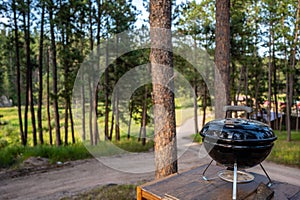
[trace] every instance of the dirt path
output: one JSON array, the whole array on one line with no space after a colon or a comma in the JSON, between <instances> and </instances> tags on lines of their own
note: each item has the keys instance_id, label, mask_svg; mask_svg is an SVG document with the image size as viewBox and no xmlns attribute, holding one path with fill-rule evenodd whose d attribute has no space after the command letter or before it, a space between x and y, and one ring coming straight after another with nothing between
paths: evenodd
<instances>
[{"instance_id":1,"label":"dirt path","mask_svg":"<svg viewBox=\"0 0 300 200\"><path fill-rule=\"evenodd\" d=\"M63 167L47 170L43 170L37 173L32 173L28 175L12 178L7 177L0 179L0 199L59 199L65 196L68 196L83 192L98 186L110 184L138 183L145 181L149 181L154 178L153 165L153 152L124 155L110 158L102 159L102 163L95 159L91 159L71 162L70 164ZM193 121L191 118L178 129L178 147L180 156L178 161L179 167L179 171L183 171L200 165L207 164L210 160L208 156L204 157L203 152L198 150L203 150L199 144L192 143L191 139L189 138L190 132L193 126ZM300 186L300 169L292 168L265 162L264 167L268 172L272 179ZM260 168L256 167L248 170L258 173L263 174ZM141 172L139 173L129 173L122 169L128 169L127 171ZM107 164L104 166L103 162Z\"/></svg>"}]
</instances>

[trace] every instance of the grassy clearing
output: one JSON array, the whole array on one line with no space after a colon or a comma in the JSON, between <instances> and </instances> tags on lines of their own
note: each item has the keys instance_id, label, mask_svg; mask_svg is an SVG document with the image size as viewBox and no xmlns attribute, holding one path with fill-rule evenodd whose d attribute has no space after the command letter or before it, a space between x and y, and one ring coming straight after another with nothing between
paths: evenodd
<instances>
[{"instance_id":1,"label":"grassy clearing","mask_svg":"<svg viewBox=\"0 0 300 200\"><path fill-rule=\"evenodd\" d=\"M29 146L32 145L30 125L29 127L28 140L29 147L26 147L20 146L19 125L16 106L11 108L0 108L0 115L3 115L3 118L0 118L1 124L7 124L5 125L0 125L0 167L9 167L19 163L31 156L39 156L49 158L51 162L82 159L92 157L86 149L85 145L83 145L78 137L76 139L78 144L59 147L55 147L48 145L33 147ZM268 160L276 163L300 167L300 133L292 132L292 142L286 142L287 133L275 131L278 138ZM100 144L93 149L97 149L97 155L106 156L126 151L133 152L140 152L149 151L153 146L153 141L148 139L145 146L141 145L141 142L137 142L137 130L132 130L132 139L128 140L127 141L125 132L120 141L113 141L111 145L104 142L100 142ZM193 117L193 108L176 108L176 122L177 126L181 125L189 118ZM48 130L46 129L47 125L46 119L43 119L44 135L44 139L47 144L48 141ZM196 137L193 135L195 141L201 141L200 135L196 133ZM153 138L153 131L151 126L149 130L152 133L148 136ZM121 148L118 150L114 150L117 148L108 148L112 145ZM62 131L62 138L64 137L63 130ZM101 122L101 117L98 122Z\"/></svg>"},{"instance_id":2,"label":"grassy clearing","mask_svg":"<svg viewBox=\"0 0 300 200\"><path fill-rule=\"evenodd\" d=\"M12 146L7 146L3 148L0 148L0 168L5 168L9 167L16 166L21 163L25 160L30 157L41 157L48 158L52 164L58 161L65 162L67 161L84 159L93 157L90 153L91 151L93 155L102 156L108 156L128 152L142 152L149 151L153 146L153 141L148 141L144 147L141 142L134 139L124 139L120 141L106 142L101 142L95 146L83 145L83 143L79 143L66 146L61 146L59 147L47 145L39 145L35 147L26 146L26 147L20 145Z\"/></svg>"},{"instance_id":3,"label":"grassy clearing","mask_svg":"<svg viewBox=\"0 0 300 200\"><path fill-rule=\"evenodd\" d=\"M107 185L109 186L105 186L98 188L92 190L73 197L67 197L60 199L63 200L91 200L95 199L108 200L135 200L136 198L136 186L134 185Z\"/></svg>"},{"instance_id":4,"label":"grassy clearing","mask_svg":"<svg viewBox=\"0 0 300 200\"><path fill-rule=\"evenodd\" d=\"M284 132L275 131L276 134L278 138L273 148L271 153L267 159L268 160L276 163L293 166L298 167L300 167L300 133L298 132L292 132L292 140L291 142L287 142L287 134L288 133Z\"/></svg>"},{"instance_id":5,"label":"grassy clearing","mask_svg":"<svg viewBox=\"0 0 300 200\"><path fill-rule=\"evenodd\" d=\"M55 163L58 161L64 162L67 161L83 159L92 157L85 147L81 144L75 144L73 145L57 147L46 145L33 147L27 146L25 147L20 145L16 146L10 146L0 149L0 168L5 168L9 167L16 166L21 163L25 160L30 157L36 157L40 156L49 159L51 163Z\"/></svg>"},{"instance_id":6,"label":"grassy clearing","mask_svg":"<svg viewBox=\"0 0 300 200\"><path fill-rule=\"evenodd\" d=\"M19 144L21 144L19 132L19 124L17 111L17 107L11 107L9 108L0 108L0 115L4 115L0 120L1 123L0 128L0 168L15 166L31 156L37 157L37 156L49 158L51 162L75 160L80 159L89 158L92 156L86 148L89 144L84 145L80 141L79 134L76 135L76 144L67 146L57 147L49 145L39 145L35 147L32 147L32 143L31 118L29 113L28 120L29 127L28 132L28 146L24 147ZM127 151L132 152L143 152L151 150L153 147L153 140L149 139L144 147L141 142L137 142L137 138L139 129L139 125L134 125L132 131L132 137L129 141L126 137L126 133L123 133L121 141L104 142L100 142L97 146L89 148L88 149L92 151L95 150L97 155L102 156L107 156ZM192 108L179 108L176 110L177 118L177 124L179 125L189 118L193 116ZM45 110L43 110L43 133L45 144L49 143L49 133ZM147 130L149 138L153 138L153 127L149 127ZM64 132L63 127L64 119L61 117L61 138L64 138ZM100 128L103 121L101 117L99 118ZM76 126L75 130L80 130L80 128ZM55 135L53 131L53 139L55 141ZM60 110L61 115L64 110ZM51 121L53 127L55 123ZM70 137L68 141L72 141Z\"/></svg>"},{"instance_id":7,"label":"grassy clearing","mask_svg":"<svg viewBox=\"0 0 300 200\"><path fill-rule=\"evenodd\" d=\"M75 160L92 157L84 144L81 141L78 134L76 134L76 144L70 144L67 146L58 147L49 145L39 145L35 147L32 147L32 136L30 116L29 117L28 142L28 146L25 147L21 146L19 131L19 124L17 110L16 106L9 108L0 108L0 115L4 115L0 120L0 168L15 166L31 156L35 157L39 156L42 157L49 158L51 162ZM144 147L141 142L138 142L136 137L138 134L132 129L132 138L128 141L125 132L120 141L101 142L96 146L91 148L97 149L97 153L104 156L120 153L119 150L133 152L138 152L149 151L153 146L153 141L148 140ZM45 144L49 143L49 135L47 121L45 117L45 113L43 113L43 133ZM64 119L61 117L61 138L64 138L64 132L63 127ZM120 147L118 151L111 151L110 146ZM75 127L75 130L80 130L80 127ZM55 140L55 134L53 131L53 140ZM99 118L100 123L103 118ZM71 137L71 134L68 135ZM70 137L69 141L71 141Z\"/></svg>"}]
</instances>

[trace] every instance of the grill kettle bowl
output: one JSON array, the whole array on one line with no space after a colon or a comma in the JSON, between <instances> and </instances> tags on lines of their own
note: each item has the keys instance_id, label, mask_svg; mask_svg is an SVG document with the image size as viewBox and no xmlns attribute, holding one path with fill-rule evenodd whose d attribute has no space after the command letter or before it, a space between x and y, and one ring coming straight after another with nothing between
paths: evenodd
<instances>
[{"instance_id":1,"label":"grill kettle bowl","mask_svg":"<svg viewBox=\"0 0 300 200\"><path fill-rule=\"evenodd\" d=\"M277 138L274 133L272 129L267 125L258 121L248 119L234 118L228 118L226 119L220 119L211 121L204 125L204 126L200 132L203 142L205 148L209 155L217 162L227 167L232 168L235 162L241 168L249 168L255 166L259 164L268 156L272 149L274 142Z\"/></svg>"}]
</instances>

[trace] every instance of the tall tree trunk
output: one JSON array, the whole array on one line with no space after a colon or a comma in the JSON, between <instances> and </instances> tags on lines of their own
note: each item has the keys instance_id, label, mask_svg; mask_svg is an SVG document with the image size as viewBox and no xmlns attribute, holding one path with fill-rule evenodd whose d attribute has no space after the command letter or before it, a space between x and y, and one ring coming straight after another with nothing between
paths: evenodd
<instances>
[{"instance_id":1,"label":"tall tree trunk","mask_svg":"<svg viewBox=\"0 0 300 200\"><path fill-rule=\"evenodd\" d=\"M204 89L203 104L202 102L203 106L203 116L202 123L202 127L204 127L206 119L206 114L207 102L207 97L208 99L207 94L208 90L207 92L207 87L208 86L204 85Z\"/></svg>"},{"instance_id":2,"label":"tall tree trunk","mask_svg":"<svg viewBox=\"0 0 300 200\"><path fill-rule=\"evenodd\" d=\"M241 91L242 81L242 77L244 73L244 64L241 68L239 79L239 83L238 86L236 93L236 98L234 99L236 99L234 103L234 105L238 105L238 103Z\"/></svg>"},{"instance_id":3,"label":"tall tree trunk","mask_svg":"<svg viewBox=\"0 0 300 200\"><path fill-rule=\"evenodd\" d=\"M68 84L69 80L69 61L67 59L69 58L63 58L67 60L64 61L64 91L65 113L65 118L64 127L65 137L64 144L67 145L68 145L68 139L69 117L69 109L70 105L69 96L68 92L69 88ZM65 49L67 49L69 44L68 43L68 36L66 38L67 43L64 48ZM68 31L66 31L67 33L68 34Z\"/></svg>"},{"instance_id":4,"label":"tall tree trunk","mask_svg":"<svg viewBox=\"0 0 300 200\"><path fill-rule=\"evenodd\" d=\"M90 98L89 105L89 127L90 143L92 145L94 145L93 128L93 92L92 88L93 88L91 79L90 77L88 78L89 84L89 96L90 94L89 100Z\"/></svg>"},{"instance_id":5,"label":"tall tree trunk","mask_svg":"<svg viewBox=\"0 0 300 200\"><path fill-rule=\"evenodd\" d=\"M43 137L42 118L42 105L43 87L43 47L44 28L44 21L45 7L44 2L42 2L42 6L41 21L40 39L39 50L39 86L38 107L37 116L38 126L39 138L40 144L43 144L44 142Z\"/></svg>"},{"instance_id":6,"label":"tall tree trunk","mask_svg":"<svg viewBox=\"0 0 300 200\"><path fill-rule=\"evenodd\" d=\"M128 128L127 135L127 139L130 139L131 131L131 124L132 120L133 108L134 104L133 106L133 102L131 99L130 104L130 108L129 106L130 112L129 117Z\"/></svg>"},{"instance_id":7,"label":"tall tree trunk","mask_svg":"<svg viewBox=\"0 0 300 200\"><path fill-rule=\"evenodd\" d=\"M252 106L249 104L248 93L248 75L249 71L247 66L245 66L245 76L244 74L245 78L244 77L245 81L245 85L244 83L245 87L245 98L246 106Z\"/></svg>"},{"instance_id":8,"label":"tall tree trunk","mask_svg":"<svg viewBox=\"0 0 300 200\"><path fill-rule=\"evenodd\" d=\"M72 113L72 109L71 102L69 102L69 111L70 119L71 131L72 143L75 144L75 136L74 123Z\"/></svg>"},{"instance_id":9,"label":"tall tree trunk","mask_svg":"<svg viewBox=\"0 0 300 200\"><path fill-rule=\"evenodd\" d=\"M25 117L28 118L28 105L30 108L32 126L33 144L35 147L37 144L36 126L35 123L35 116L34 109L33 100L32 73L32 69L30 57L30 0L27 0L26 11L24 11L23 20L24 18L24 31L25 35L26 53L26 95L27 99L26 102ZM28 128L26 125L26 130ZM27 135L28 130L26 132ZM28 121L25 122L28 123Z\"/></svg>"},{"instance_id":10,"label":"tall tree trunk","mask_svg":"<svg viewBox=\"0 0 300 200\"><path fill-rule=\"evenodd\" d=\"M52 59L53 71L53 97L54 95L53 102L53 106L55 122L56 140L56 145L59 146L63 143L61 141L60 126L59 121L58 102L58 98L57 79L57 69L56 50L55 37L54 32L54 28L53 11L54 7L53 0L51 0L50 3L49 13L50 23L51 44Z\"/></svg>"},{"instance_id":11,"label":"tall tree trunk","mask_svg":"<svg viewBox=\"0 0 300 200\"><path fill-rule=\"evenodd\" d=\"M259 115L258 114L261 109L258 101L259 89L260 84L258 83L260 83L261 73L257 74L256 73L255 79L256 83L255 88L255 93L254 97L255 95L255 99L256 115L257 120ZM261 116L263 120L263 115L261 115Z\"/></svg>"},{"instance_id":12,"label":"tall tree trunk","mask_svg":"<svg viewBox=\"0 0 300 200\"><path fill-rule=\"evenodd\" d=\"M198 98L197 91L197 84L195 80L194 87L194 96L193 100L194 114L194 129L196 135L198 132L198 107L197 96Z\"/></svg>"},{"instance_id":13,"label":"tall tree trunk","mask_svg":"<svg viewBox=\"0 0 300 200\"><path fill-rule=\"evenodd\" d=\"M50 57L51 51L50 47L48 47L47 52L47 75L46 79L47 89L46 103L47 117L48 126L49 134L49 144L51 145L53 144L52 133L51 119L50 110L50 80L49 82L50 74Z\"/></svg>"},{"instance_id":14,"label":"tall tree trunk","mask_svg":"<svg viewBox=\"0 0 300 200\"><path fill-rule=\"evenodd\" d=\"M271 118L272 100L271 101L272 94L272 74L273 68L272 57L273 53L271 52L275 50L272 48L274 43L274 38L273 23L274 22L270 21L270 27L269 44L269 52L268 69L268 104L267 115L268 125L271 126Z\"/></svg>"},{"instance_id":15,"label":"tall tree trunk","mask_svg":"<svg viewBox=\"0 0 300 200\"><path fill-rule=\"evenodd\" d=\"M68 117L69 103L67 99L65 99L65 121L64 125L65 133L65 137L64 144L67 145L68 145ZM67 98L66 96L65 98Z\"/></svg>"},{"instance_id":16,"label":"tall tree trunk","mask_svg":"<svg viewBox=\"0 0 300 200\"><path fill-rule=\"evenodd\" d=\"M89 100L90 98L89 105L89 126L90 144L93 145L94 145L93 128L93 113L94 101L93 96L94 98L93 87L93 79L92 81L90 77L88 78L89 90ZM89 29L90 35L89 40L90 46L90 50L92 53L94 46L93 35L93 31L92 14L92 1L90 0L89 3L90 12L89 15Z\"/></svg>"},{"instance_id":17,"label":"tall tree trunk","mask_svg":"<svg viewBox=\"0 0 300 200\"><path fill-rule=\"evenodd\" d=\"M230 0L216 0L216 26L215 35L216 39L215 58L216 71L215 76L215 114L216 118L224 118L223 108L226 104L230 106L230 87L229 89L230 83L229 79L230 65ZM219 72L220 78L218 75Z\"/></svg>"},{"instance_id":18,"label":"tall tree trunk","mask_svg":"<svg viewBox=\"0 0 300 200\"><path fill-rule=\"evenodd\" d=\"M291 111L289 95L289 76L290 78L289 71L289 67L287 51L287 47L285 37L283 43L285 44L284 49L284 56L285 58L284 63L284 67L286 71L286 75L285 73L286 79L286 108L285 112L286 116L285 119L287 135L287 141L290 141L291 139L291 119L290 121ZM280 129L281 131L281 128Z\"/></svg>"},{"instance_id":19,"label":"tall tree trunk","mask_svg":"<svg viewBox=\"0 0 300 200\"><path fill-rule=\"evenodd\" d=\"M274 129L277 130L278 130L279 126L278 123L279 125L278 114L278 105L277 90L278 86L277 81L277 69L275 53L275 42L273 42L272 60L273 72L273 85L274 85L273 87L274 101L275 110L273 111L275 115L274 124Z\"/></svg>"},{"instance_id":20,"label":"tall tree trunk","mask_svg":"<svg viewBox=\"0 0 300 200\"><path fill-rule=\"evenodd\" d=\"M198 126L198 101L197 103L198 97L198 93L197 89L198 91L197 82L197 76L195 76L193 82L194 82L193 84L194 96L193 100L194 114L194 128L195 134L197 134L199 129ZM194 49L197 49L197 44L196 37L195 35L193 39L194 45ZM196 52L195 50L194 56L194 60L198 59L197 58ZM197 74L197 70L195 68L194 70L194 74Z\"/></svg>"},{"instance_id":21,"label":"tall tree trunk","mask_svg":"<svg viewBox=\"0 0 300 200\"><path fill-rule=\"evenodd\" d=\"M30 79L29 75L30 71L28 67L29 67L30 63L28 63L30 59L30 55L27 48L28 43L26 41L29 41L28 34L27 36L26 18L26 13L24 9L23 10L23 24L24 28L25 42L26 58L26 94L24 115L24 135L27 141L28 133L28 116L29 98L29 85ZM25 6L24 4L23 6Z\"/></svg>"},{"instance_id":22,"label":"tall tree trunk","mask_svg":"<svg viewBox=\"0 0 300 200\"><path fill-rule=\"evenodd\" d=\"M95 83L96 88L95 92L94 101L94 124L94 141L95 145L99 142L97 141L101 139L99 137L98 122L98 94L99 88L98 90L99 84L99 82ZM100 47L100 40L101 22L101 0L97 0L98 13L97 22L97 32L96 36L97 42L97 55L101 54L100 53L99 51ZM99 63L97 63L97 70L99 70Z\"/></svg>"},{"instance_id":23,"label":"tall tree trunk","mask_svg":"<svg viewBox=\"0 0 300 200\"><path fill-rule=\"evenodd\" d=\"M94 129L93 127L94 133L94 143L96 146L100 138L99 137L98 123L97 118L98 120L98 83L94 83L96 84L96 89L94 98L93 102L94 110L94 119L93 117L94 123L93 121Z\"/></svg>"},{"instance_id":24,"label":"tall tree trunk","mask_svg":"<svg viewBox=\"0 0 300 200\"><path fill-rule=\"evenodd\" d=\"M275 55L273 55L273 64L274 68L273 72L273 76L274 92L273 90L274 95L275 117L274 129L277 130L279 129L279 123L278 114L279 116L278 106L277 89L278 88L277 81L277 71L275 61Z\"/></svg>"},{"instance_id":25,"label":"tall tree trunk","mask_svg":"<svg viewBox=\"0 0 300 200\"><path fill-rule=\"evenodd\" d=\"M292 72L288 71L291 69L287 69L286 76L286 121L287 137L287 141L291 141L291 105L292 105L291 103L289 86L290 80L290 73Z\"/></svg>"},{"instance_id":26,"label":"tall tree trunk","mask_svg":"<svg viewBox=\"0 0 300 200\"><path fill-rule=\"evenodd\" d=\"M20 61L19 42L19 33L17 21L17 10L16 12L17 6L15 0L13 0L12 7L13 5L13 12L14 24L15 30L14 28L15 40L15 49L16 59L16 63L17 73L16 71L17 77L16 83L17 85L17 104L18 110L19 128L21 141L23 146L25 146L27 143L27 139L25 136L23 129L22 115L21 104L21 78Z\"/></svg>"},{"instance_id":27,"label":"tall tree trunk","mask_svg":"<svg viewBox=\"0 0 300 200\"><path fill-rule=\"evenodd\" d=\"M297 8L295 25L294 34L294 38L292 50L291 55L291 61L289 69L287 75L289 76L287 80L288 80L287 86L288 91L287 98L289 102L290 103L286 105L289 106L289 109L286 109L290 111L289 116L288 122L289 120L289 124L288 131L287 129L288 135L287 140L290 141L292 140L291 135L291 127L290 123L291 119L291 111L293 96L293 86L294 78L293 74L295 69L296 59L296 52L298 39L299 23L300 2L300 0L298 0Z\"/></svg>"},{"instance_id":28,"label":"tall tree trunk","mask_svg":"<svg viewBox=\"0 0 300 200\"><path fill-rule=\"evenodd\" d=\"M142 145L145 145L146 143L146 133L147 117L147 97L148 95L147 86L145 86L144 100L143 104L142 115Z\"/></svg>"},{"instance_id":29,"label":"tall tree trunk","mask_svg":"<svg viewBox=\"0 0 300 200\"><path fill-rule=\"evenodd\" d=\"M298 132L299 128L299 109L297 101L296 104L296 126L295 131ZM296 94L295 95L296 97Z\"/></svg>"},{"instance_id":30,"label":"tall tree trunk","mask_svg":"<svg viewBox=\"0 0 300 200\"><path fill-rule=\"evenodd\" d=\"M154 108L154 120L155 126L154 131L155 135L154 137L155 145L154 143L155 155L155 174L156 178L167 176L178 171L177 158L176 122L175 121L175 111L174 94L172 89L174 89L173 76L173 68L172 51L171 53L172 46L171 23L171 14L172 0L162 0L160 1L150 0L150 27L151 49L150 56L152 77L153 89L152 97ZM165 50L163 47L170 49L169 51Z\"/></svg>"},{"instance_id":31,"label":"tall tree trunk","mask_svg":"<svg viewBox=\"0 0 300 200\"><path fill-rule=\"evenodd\" d=\"M114 123L115 111L115 102L113 99L112 104L112 112L111 121L110 134L108 138L110 140L112 140L112 137L114 128L112 127L114 127Z\"/></svg>"},{"instance_id":32,"label":"tall tree trunk","mask_svg":"<svg viewBox=\"0 0 300 200\"><path fill-rule=\"evenodd\" d=\"M63 48L64 49L62 61L64 65L64 90L65 114L65 118L64 127L65 137L64 144L67 145L68 145L68 140L69 134L68 136L69 128L69 109L70 105L69 94L69 74L70 62L68 57L70 53L69 49L70 49L70 39L71 30L70 25L68 22L66 25L61 28L61 33ZM70 11L68 7L65 12L67 12L65 17L68 18L63 20L69 21L71 20L70 17Z\"/></svg>"},{"instance_id":33,"label":"tall tree trunk","mask_svg":"<svg viewBox=\"0 0 300 200\"><path fill-rule=\"evenodd\" d=\"M82 81L81 87L81 91L82 105L82 140L85 141L86 139L86 117L85 113L86 115L85 106L86 102L85 101L85 89L84 78L84 74L82 73L81 81Z\"/></svg>"},{"instance_id":34,"label":"tall tree trunk","mask_svg":"<svg viewBox=\"0 0 300 200\"><path fill-rule=\"evenodd\" d=\"M83 142L84 141L86 140L86 114L85 103L86 105L85 87L86 83L85 85L84 73L82 73L80 79L81 77L81 91L82 109L82 120L81 118L82 126L82 132L81 136ZM80 51L83 56L84 54L85 40L83 37L80 41ZM82 31L83 28L83 23L80 23L80 27ZM71 117L73 116L70 113ZM83 16L85 15L83 14L82 14ZM72 124L72 119L71 122ZM73 128L74 130L74 125ZM83 10L82 12L84 12Z\"/></svg>"},{"instance_id":35,"label":"tall tree trunk","mask_svg":"<svg viewBox=\"0 0 300 200\"><path fill-rule=\"evenodd\" d=\"M104 82L105 104L105 120L104 129L105 139L109 139L109 107L109 90L108 86L109 84L108 73L108 69L106 69L104 73ZM105 50L106 56L105 55L106 61L106 66L108 66L108 42L106 42L106 46Z\"/></svg>"},{"instance_id":36,"label":"tall tree trunk","mask_svg":"<svg viewBox=\"0 0 300 200\"><path fill-rule=\"evenodd\" d=\"M120 89L116 88L116 93L114 97L115 99L115 137L118 142L120 140L120 136L119 119L119 90ZM120 64L119 59L117 59L116 62L115 69L114 69L116 73L115 72L116 78L116 79L119 78L119 72L117 68ZM118 57L119 45L119 39L117 34L116 41L116 54ZM119 24L117 22L116 27L117 31L118 29ZM116 81L117 83L117 80Z\"/></svg>"},{"instance_id":37,"label":"tall tree trunk","mask_svg":"<svg viewBox=\"0 0 300 200\"><path fill-rule=\"evenodd\" d=\"M119 99L118 95L120 94L118 94L119 92L117 87L117 91L114 97L115 98L114 102L115 100L115 137L116 141L119 141L120 139L120 135L119 120Z\"/></svg>"}]
</instances>

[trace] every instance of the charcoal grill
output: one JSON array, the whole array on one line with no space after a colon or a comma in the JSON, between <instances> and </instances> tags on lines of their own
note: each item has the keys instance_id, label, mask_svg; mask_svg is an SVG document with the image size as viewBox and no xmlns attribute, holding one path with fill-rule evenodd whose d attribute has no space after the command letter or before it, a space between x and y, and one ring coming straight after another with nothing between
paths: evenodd
<instances>
[{"instance_id":1,"label":"charcoal grill","mask_svg":"<svg viewBox=\"0 0 300 200\"><path fill-rule=\"evenodd\" d=\"M250 174L244 171L237 171L239 170L253 167L259 164L266 175L269 181L268 185L270 186L272 182L270 178L261 163L268 156L272 149L274 142L277 138L271 128L267 125L261 122L249 119L249 115L252 111L251 107L241 106L225 106L224 110L226 114L224 119L219 119L211 121L204 125L200 133L202 137L204 147L212 159L208 166L206 168L203 173L203 180L211 180L205 176L207 170L214 160L218 163L228 168L218 173L219 177L223 180L233 182L233 190L232 199L236 199L236 195L237 183L244 183L252 181L255 178ZM227 114L233 111L242 111L246 112L246 118L229 118ZM239 176L245 177L240 180Z\"/></svg>"}]
</instances>

